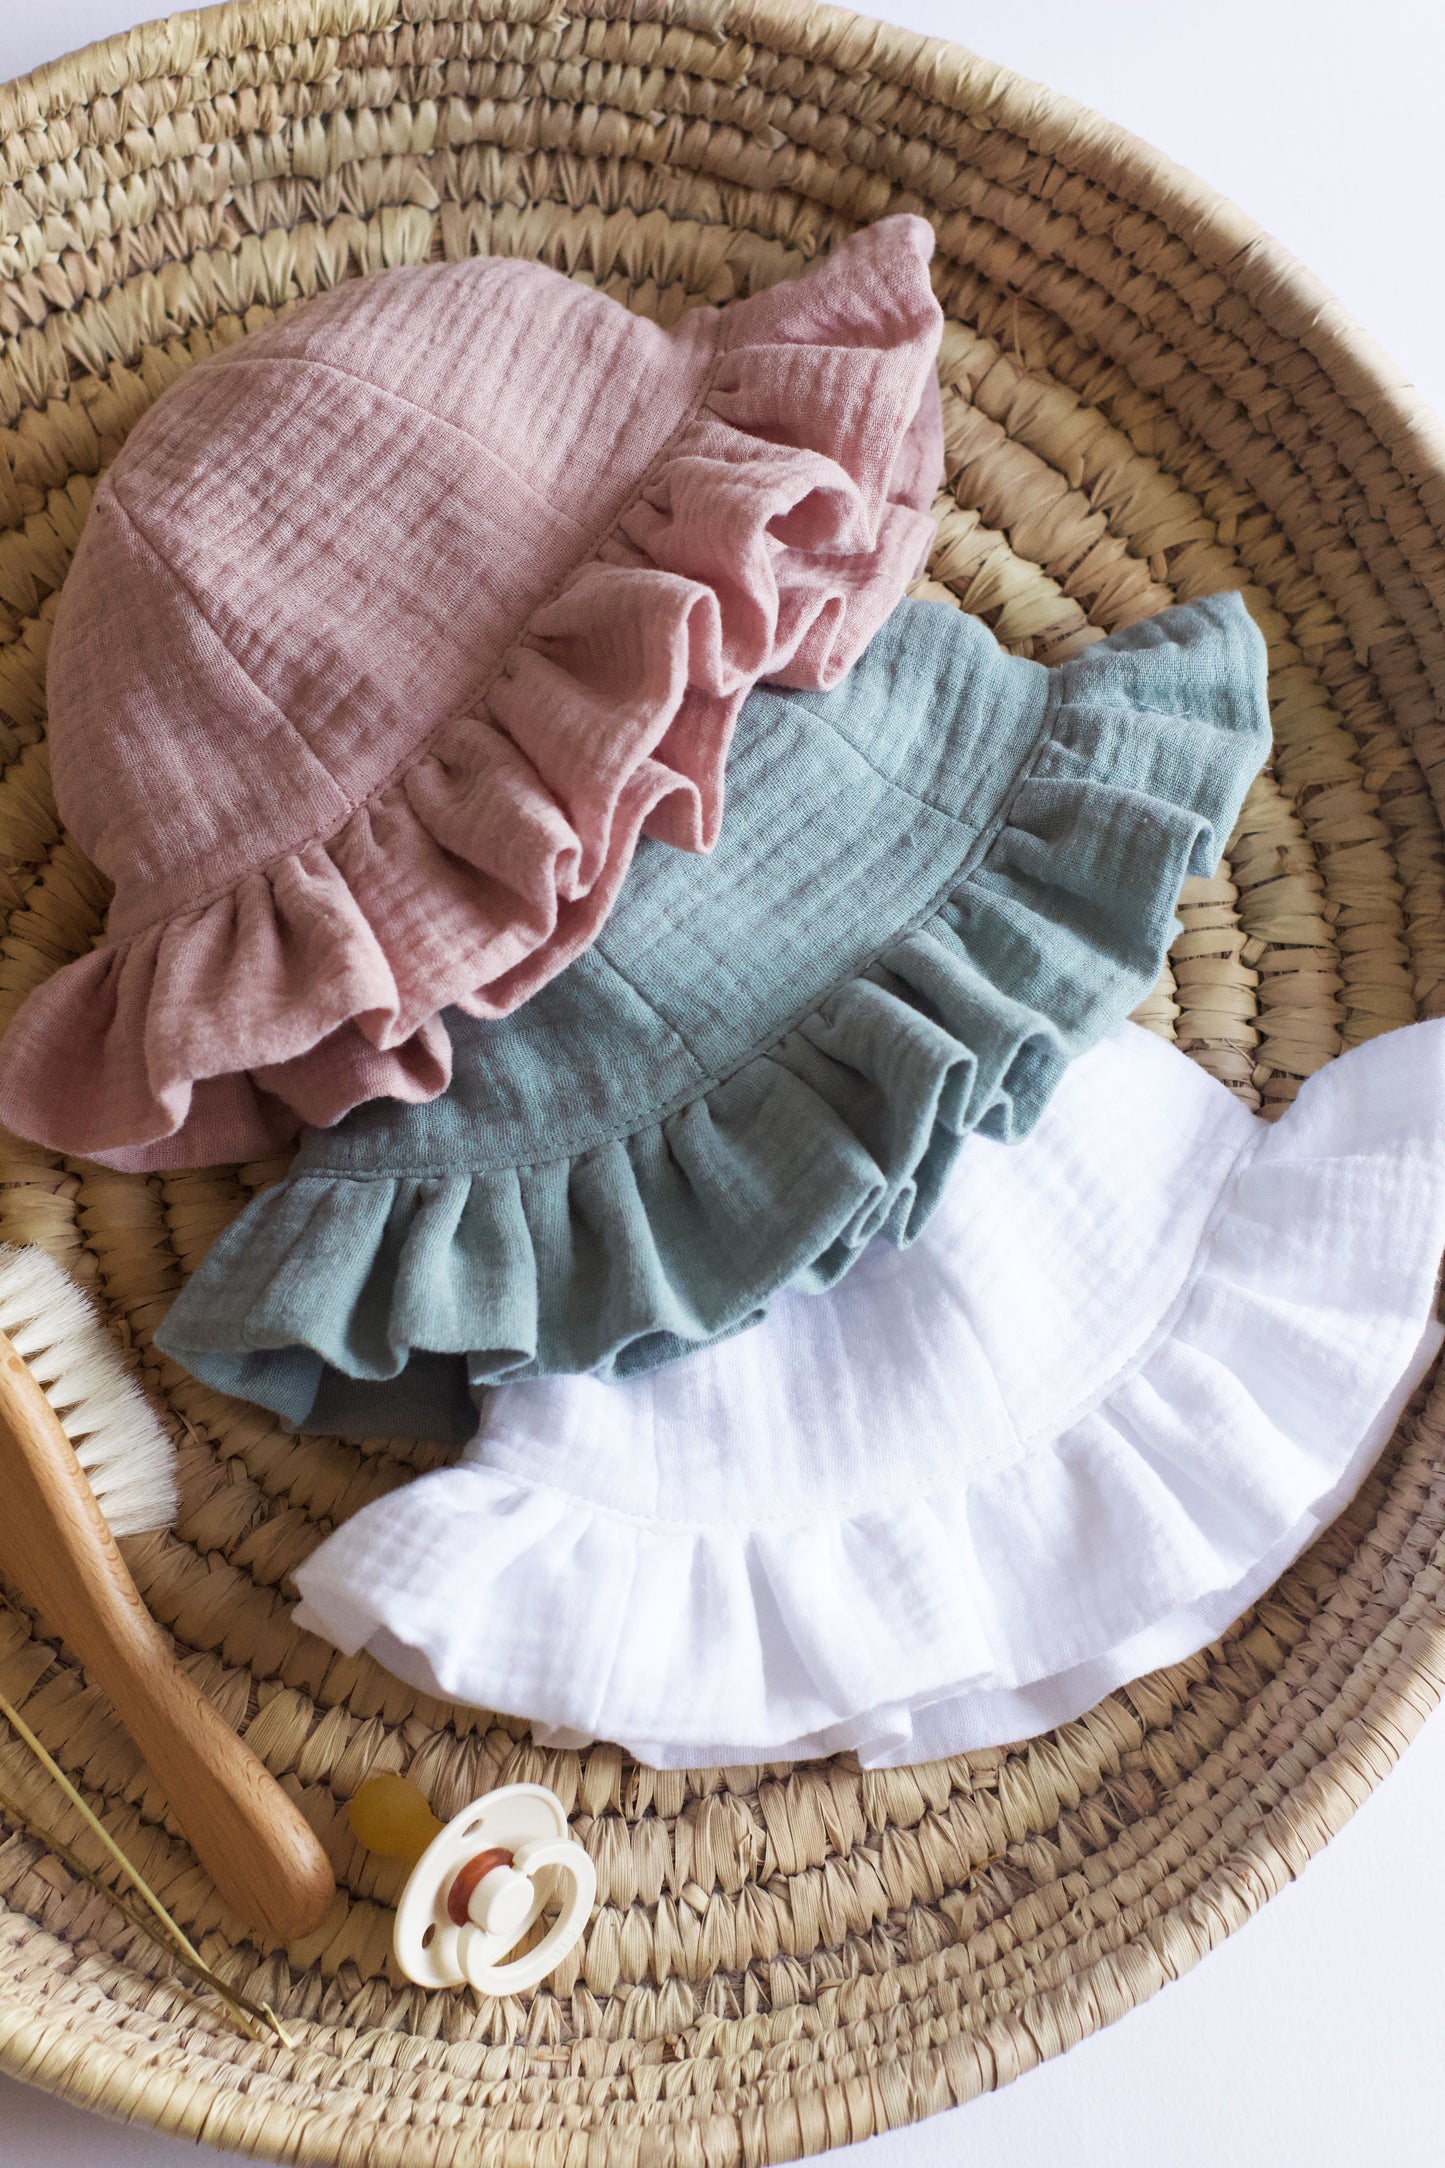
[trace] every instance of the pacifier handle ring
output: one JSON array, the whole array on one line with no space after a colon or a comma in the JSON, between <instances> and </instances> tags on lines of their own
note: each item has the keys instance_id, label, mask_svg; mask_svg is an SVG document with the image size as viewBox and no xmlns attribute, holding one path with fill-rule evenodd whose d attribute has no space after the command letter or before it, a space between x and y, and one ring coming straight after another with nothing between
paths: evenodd
<instances>
[{"instance_id":1,"label":"pacifier handle ring","mask_svg":"<svg viewBox=\"0 0 1445 2168\"><path fill-rule=\"evenodd\" d=\"M561 1910L540 1944L520 1958L491 1965L467 1965L466 1956L467 1930L462 1933L458 1954L468 1982L481 1991L501 1997L535 1985L546 1977L580 1938L591 1913L596 1893L596 1873L592 1860L583 1847L568 1837L530 1839L515 1848L514 1869L533 1878L537 1870L549 1867L559 1870L565 1894ZM531 1917L519 1932L524 1934L546 1901L539 1895Z\"/></svg>"}]
</instances>

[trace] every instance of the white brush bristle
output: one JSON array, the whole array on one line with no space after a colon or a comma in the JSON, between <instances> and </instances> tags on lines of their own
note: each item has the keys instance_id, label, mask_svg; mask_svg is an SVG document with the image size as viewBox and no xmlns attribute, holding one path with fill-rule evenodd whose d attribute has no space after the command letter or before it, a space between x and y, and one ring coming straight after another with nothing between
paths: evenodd
<instances>
[{"instance_id":1,"label":"white brush bristle","mask_svg":"<svg viewBox=\"0 0 1445 2168\"><path fill-rule=\"evenodd\" d=\"M74 1448L113 1534L134 1534L172 1523L178 1510L174 1446L138 1384L125 1370L119 1353L86 1296L59 1265L38 1248L0 1245L0 1326L41 1387Z\"/></svg>"}]
</instances>

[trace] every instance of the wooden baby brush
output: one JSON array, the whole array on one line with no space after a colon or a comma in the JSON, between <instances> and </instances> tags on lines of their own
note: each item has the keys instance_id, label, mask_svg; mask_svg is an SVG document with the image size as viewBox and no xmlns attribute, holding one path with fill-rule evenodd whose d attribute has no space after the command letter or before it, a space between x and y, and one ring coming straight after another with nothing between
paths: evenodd
<instances>
[{"instance_id":1,"label":"wooden baby brush","mask_svg":"<svg viewBox=\"0 0 1445 2168\"><path fill-rule=\"evenodd\" d=\"M174 1450L144 1396L125 1371L88 1302L61 1268L41 1251L0 1246L0 1572L45 1616L107 1696L166 1793L177 1820L224 1901L249 1922L284 1943L317 1926L335 1890L332 1872L319 1842L297 1807L181 1668L141 1598L113 1537L161 1526L175 1517Z\"/></svg>"}]
</instances>

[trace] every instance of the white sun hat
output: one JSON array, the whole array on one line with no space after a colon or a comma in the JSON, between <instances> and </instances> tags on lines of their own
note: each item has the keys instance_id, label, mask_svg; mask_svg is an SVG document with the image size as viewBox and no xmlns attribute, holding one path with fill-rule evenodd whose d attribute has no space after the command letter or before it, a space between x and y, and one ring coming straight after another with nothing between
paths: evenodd
<instances>
[{"instance_id":1,"label":"white sun hat","mask_svg":"<svg viewBox=\"0 0 1445 2168\"><path fill-rule=\"evenodd\" d=\"M926 1232L908 1252L878 1242L830 1294L785 1294L758 1328L633 1381L567 1376L500 1387L461 1462L370 1505L323 1543L300 1571L301 1623L440 1696L514 1713L558 1746L604 1736L653 1766L721 1766L854 1750L871 1765L921 1760L1028 1736L1076 1717L1116 1686L1209 1644L1266 1590L1357 1489L1441 1341L1433 1301L1445 1229L1445 1021L1393 1032L1328 1065L1271 1126L1177 1050L1128 1024L1071 1067L1032 1136L1016 1146L972 1139Z\"/></svg>"}]
</instances>

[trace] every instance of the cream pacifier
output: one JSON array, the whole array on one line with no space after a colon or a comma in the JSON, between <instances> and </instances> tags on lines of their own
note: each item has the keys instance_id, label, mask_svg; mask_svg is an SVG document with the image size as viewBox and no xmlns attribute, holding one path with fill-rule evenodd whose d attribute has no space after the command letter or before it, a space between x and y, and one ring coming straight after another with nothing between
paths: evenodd
<instances>
[{"instance_id":1,"label":"cream pacifier","mask_svg":"<svg viewBox=\"0 0 1445 2168\"><path fill-rule=\"evenodd\" d=\"M352 1831L368 1848L412 1863L396 1912L393 1949L407 1978L424 1987L471 1986L501 1996L537 1985L581 1939L595 1901L596 1872L586 1850L568 1836L567 1816L555 1793L530 1782L504 1786L484 1796L443 1825L431 1812L418 1787L391 1772L366 1781L350 1803ZM556 1897L558 1913L539 1943L519 1958L503 1961Z\"/></svg>"}]
</instances>

